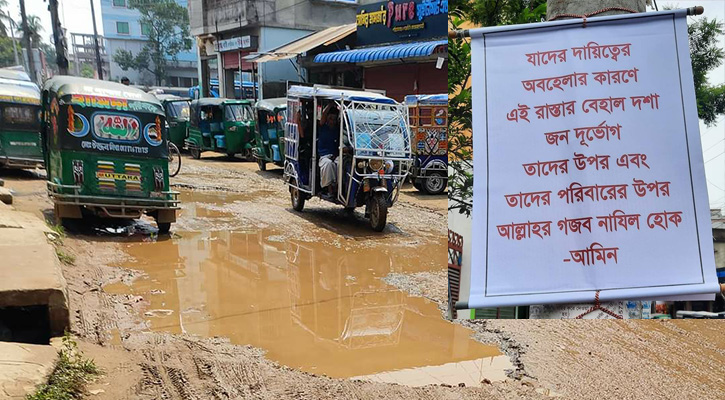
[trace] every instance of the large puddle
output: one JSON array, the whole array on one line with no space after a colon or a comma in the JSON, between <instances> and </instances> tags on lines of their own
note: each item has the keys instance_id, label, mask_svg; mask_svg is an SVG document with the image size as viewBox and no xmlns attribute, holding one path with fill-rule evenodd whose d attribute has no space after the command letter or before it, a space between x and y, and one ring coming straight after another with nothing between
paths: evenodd
<instances>
[{"instance_id":1,"label":"large puddle","mask_svg":"<svg viewBox=\"0 0 725 400\"><path fill-rule=\"evenodd\" d=\"M238 344L249 344L266 350L269 359L304 371L336 377L362 377L373 380L414 385L438 383L477 385L484 377L490 380L504 379L503 370L512 367L495 347L483 345L470 339L471 331L443 319L436 305L428 300L408 296L379 280L391 272L408 273L441 269L447 259L445 237L438 243L415 246L396 246L394 241L363 243L353 240L338 240L333 244L287 239L273 230L227 231L199 230L178 233L173 239L154 242L127 243L125 250L134 259L123 267L145 271L147 276L128 286L121 283L105 286L107 292L141 295L150 303L144 315L153 330L192 334L206 337L223 336ZM228 220L229 216L214 210L215 199L205 198L205 206L191 206L184 218Z\"/></svg>"}]
</instances>

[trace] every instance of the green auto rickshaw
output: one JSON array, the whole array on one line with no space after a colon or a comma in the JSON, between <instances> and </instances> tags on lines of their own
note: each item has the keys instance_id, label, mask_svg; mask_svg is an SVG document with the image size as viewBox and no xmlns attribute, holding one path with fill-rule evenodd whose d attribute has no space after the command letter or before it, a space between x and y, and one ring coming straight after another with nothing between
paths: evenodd
<instances>
[{"instance_id":1,"label":"green auto rickshaw","mask_svg":"<svg viewBox=\"0 0 725 400\"><path fill-rule=\"evenodd\" d=\"M286 113L287 109L287 98L263 99L255 104L255 108L257 120L257 128L255 131L255 139L254 156L259 165L260 170L266 171L266 163L271 162L281 167L284 167L284 152L285 144L284 133L287 117Z\"/></svg>"},{"instance_id":2,"label":"green auto rickshaw","mask_svg":"<svg viewBox=\"0 0 725 400\"><path fill-rule=\"evenodd\" d=\"M66 76L58 76L46 81L42 93L43 119L41 129L47 174L48 193L54 204L56 220L61 223L71 219L81 219L90 214L105 217L134 219L146 214L154 218L161 234L168 233L170 226L176 219L176 212L179 208L178 192L169 191L168 158L168 140L166 136L164 111L158 99L140 90L113 82Z\"/></svg>"},{"instance_id":3,"label":"green auto rickshaw","mask_svg":"<svg viewBox=\"0 0 725 400\"><path fill-rule=\"evenodd\" d=\"M156 94L162 105L165 112L168 129L168 140L176 145L179 149L183 149L185 141L188 135L189 115L190 99L168 94Z\"/></svg>"},{"instance_id":4,"label":"green auto rickshaw","mask_svg":"<svg viewBox=\"0 0 725 400\"><path fill-rule=\"evenodd\" d=\"M40 136L40 89L31 82L16 82L8 79L0 78L0 168L34 168L43 166L43 151Z\"/></svg>"},{"instance_id":5,"label":"green auto rickshaw","mask_svg":"<svg viewBox=\"0 0 725 400\"><path fill-rule=\"evenodd\" d=\"M191 101L190 110L189 134L185 143L193 158L200 159L202 151L213 151L226 154L230 157L240 153L246 157L250 156L254 140L255 119L251 101L220 98L202 98Z\"/></svg>"}]
</instances>

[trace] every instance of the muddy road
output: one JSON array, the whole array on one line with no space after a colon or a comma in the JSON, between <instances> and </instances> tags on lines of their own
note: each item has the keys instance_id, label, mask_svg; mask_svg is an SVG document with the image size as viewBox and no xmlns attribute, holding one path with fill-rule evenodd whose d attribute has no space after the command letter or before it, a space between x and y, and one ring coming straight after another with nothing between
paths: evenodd
<instances>
[{"instance_id":1,"label":"muddy road","mask_svg":"<svg viewBox=\"0 0 725 400\"><path fill-rule=\"evenodd\" d=\"M506 398L542 395L505 376L515 368L497 346L474 340L470 329L443 319L437 302L408 294L383 281L389 274L442 273L446 264L446 197L421 195L408 186L388 215L388 226L383 233L372 232L360 209L352 215L337 206L314 199L307 202L303 213L293 211L279 168L261 172L256 164L208 155L201 160L184 159L181 175L171 179L174 189L181 191L182 209L170 236L159 237L151 220L122 223L98 220L69 228L63 246L76 260L63 268L70 290L73 332L83 340L82 347L107 373L89 388L96 398L400 398L477 398L484 395ZM45 194L42 173L17 172L4 176L16 195L16 207L52 220L52 206Z\"/></svg>"},{"instance_id":2,"label":"muddy road","mask_svg":"<svg viewBox=\"0 0 725 400\"><path fill-rule=\"evenodd\" d=\"M102 367L106 374L88 388L93 399L334 399L506 399L563 397L581 399L714 399L725 390L725 339L720 321L520 321L504 320L448 322L441 317L446 295L446 198L421 196L410 186L389 213L389 225L383 233L373 233L359 210L352 216L334 205L311 199L301 214L291 210L288 194L281 180L281 168L260 172L255 164L207 155L201 161L184 157L182 173L171 181L184 203L170 237L157 237L152 220L142 220L128 225L95 220L67 233L63 246L76 259L63 267L69 286L73 333L81 338L81 348ZM15 190L15 208L52 219L52 207L46 196L41 173L3 172L7 187Z\"/></svg>"}]
</instances>

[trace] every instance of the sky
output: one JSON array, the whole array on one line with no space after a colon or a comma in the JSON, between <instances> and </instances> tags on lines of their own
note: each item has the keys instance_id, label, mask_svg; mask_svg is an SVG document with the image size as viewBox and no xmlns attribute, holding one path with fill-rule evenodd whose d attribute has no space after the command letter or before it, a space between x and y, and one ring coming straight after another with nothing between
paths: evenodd
<instances>
[{"instance_id":1,"label":"sky","mask_svg":"<svg viewBox=\"0 0 725 400\"><path fill-rule=\"evenodd\" d=\"M711 208L725 208L725 116L721 116L715 126L707 127L701 121L700 129L708 186L708 191ZM60 0L61 23L69 32L80 33L93 33L90 6L90 0ZM666 1L660 0L656 3L661 9L668 5L673 5L677 8L686 8L700 5L705 7L704 16L688 17L691 21L704 17L711 19L716 18L721 21L725 21L725 1L721 0ZM46 28L45 36L49 37L51 33L50 17L47 8L47 0L26 0L26 12L31 15L38 15ZM725 64L707 74L710 84L718 84L725 83ZM96 17L99 34L103 34L102 29L100 7L100 0L95 0ZM13 16L19 16L19 6L18 0L9 0L10 5L14 5ZM725 35L720 39L720 47L725 49Z\"/></svg>"}]
</instances>

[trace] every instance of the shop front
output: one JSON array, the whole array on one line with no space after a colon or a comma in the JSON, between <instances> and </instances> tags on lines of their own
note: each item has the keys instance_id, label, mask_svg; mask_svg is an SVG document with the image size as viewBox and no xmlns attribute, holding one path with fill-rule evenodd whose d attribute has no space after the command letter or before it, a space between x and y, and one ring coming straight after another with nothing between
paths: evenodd
<instances>
[{"instance_id":1,"label":"shop front","mask_svg":"<svg viewBox=\"0 0 725 400\"><path fill-rule=\"evenodd\" d=\"M212 80L212 90L216 89L222 97L242 99L252 99L256 98L255 88L256 74L255 64L244 60L251 53L257 51L257 36L248 35L244 35L228 39L222 39L217 41L217 51L219 55L219 78L215 86Z\"/></svg>"},{"instance_id":2,"label":"shop front","mask_svg":"<svg viewBox=\"0 0 725 400\"><path fill-rule=\"evenodd\" d=\"M311 76L326 76L320 72L327 70L341 71L354 78L356 70L361 70L362 86L367 89L384 90L387 96L403 102L404 96L412 94L438 94L447 92L447 18L448 4L447 0L393 0L358 6L356 21L356 39L355 48L347 48L335 51L316 54L309 66Z\"/></svg>"}]
</instances>

